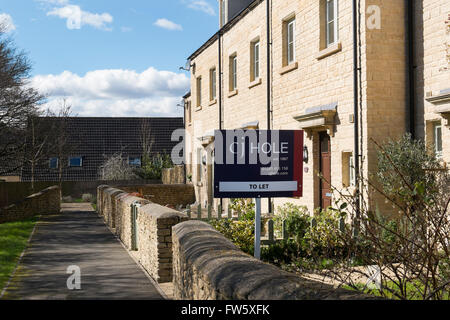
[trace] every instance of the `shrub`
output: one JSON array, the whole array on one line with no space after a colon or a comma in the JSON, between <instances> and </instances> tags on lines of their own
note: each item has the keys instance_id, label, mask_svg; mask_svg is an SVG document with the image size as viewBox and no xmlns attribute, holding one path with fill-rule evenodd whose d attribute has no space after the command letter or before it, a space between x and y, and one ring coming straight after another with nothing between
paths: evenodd
<instances>
[{"instance_id":1,"label":"shrub","mask_svg":"<svg viewBox=\"0 0 450 320\"><path fill-rule=\"evenodd\" d=\"M142 167L135 170L135 174L136 174L143 179L154 180L160 180L162 177L162 170L166 168L172 168L174 165L169 154L157 154L157 155L151 158L147 155L143 156Z\"/></svg>"},{"instance_id":2,"label":"shrub","mask_svg":"<svg viewBox=\"0 0 450 320\"><path fill-rule=\"evenodd\" d=\"M299 244L304 236L310 224L310 217L307 208L304 206L298 206L291 203L285 203L282 207L278 207L277 211L278 211L274 219L274 225L275 229L281 232L283 223L285 220L286 231L289 237L294 237Z\"/></svg>"},{"instance_id":3,"label":"shrub","mask_svg":"<svg viewBox=\"0 0 450 320\"><path fill-rule=\"evenodd\" d=\"M210 224L227 238L231 240L235 245L245 252L252 255L254 251L254 220L243 220L235 221L227 219L219 219L217 220L211 220Z\"/></svg>"},{"instance_id":4,"label":"shrub","mask_svg":"<svg viewBox=\"0 0 450 320\"><path fill-rule=\"evenodd\" d=\"M241 199L231 199L230 207L232 211L240 217L240 220L254 220L255 218L255 204L251 202L251 199L245 199L239 198Z\"/></svg>"},{"instance_id":5,"label":"shrub","mask_svg":"<svg viewBox=\"0 0 450 320\"><path fill-rule=\"evenodd\" d=\"M91 194L83 194L82 197L82 201L85 202L92 202L93 198L93 195Z\"/></svg>"},{"instance_id":6,"label":"shrub","mask_svg":"<svg viewBox=\"0 0 450 320\"><path fill-rule=\"evenodd\" d=\"M71 203L73 202L73 198L70 196L66 196L62 197L62 202L65 203Z\"/></svg>"}]
</instances>

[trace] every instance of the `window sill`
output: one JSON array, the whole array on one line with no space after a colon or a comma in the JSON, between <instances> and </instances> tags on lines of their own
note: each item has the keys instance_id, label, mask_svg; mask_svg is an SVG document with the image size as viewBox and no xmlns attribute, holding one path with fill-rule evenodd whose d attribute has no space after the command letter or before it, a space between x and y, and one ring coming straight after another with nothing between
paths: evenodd
<instances>
[{"instance_id":1,"label":"window sill","mask_svg":"<svg viewBox=\"0 0 450 320\"><path fill-rule=\"evenodd\" d=\"M294 62L296 63L292 63L282 68L279 73L281 75L285 74L294 70L298 69L298 62Z\"/></svg>"},{"instance_id":2,"label":"window sill","mask_svg":"<svg viewBox=\"0 0 450 320\"><path fill-rule=\"evenodd\" d=\"M196 112L202 110L202 106L197 106L195 109Z\"/></svg>"},{"instance_id":3,"label":"window sill","mask_svg":"<svg viewBox=\"0 0 450 320\"><path fill-rule=\"evenodd\" d=\"M211 106L217 103L217 99L213 99L215 100L210 100L209 102L209 106Z\"/></svg>"},{"instance_id":4,"label":"window sill","mask_svg":"<svg viewBox=\"0 0 450 320\"><path fill-rule=\"evenodd\" d=\"M259 78L255 80L250 83L248 87L250 89L261 84L262 82L261 78Z\"/></svg>"},{"instance_id":5,"label":"window sill","mask_svg":"<svg viewBox=\"0 0 450 320\"><path fill-rule=\"evenodd\" d=\"M320 51L319 52L316 56L316 60L320 60L338 52L339 52L342 50L342 46L341 42L338 42Z\"/></svg>"},{"instance_id":6,"label":"window sill","mask_svg":"<svg viewBox=\"0 0 450 320\"><path fill-rule=\"evenodd\" d=\"M236 89L234 90L229 92L228 94L228 98L232 97L238 94L238 90Z\"/></svg>"}]
</instances>

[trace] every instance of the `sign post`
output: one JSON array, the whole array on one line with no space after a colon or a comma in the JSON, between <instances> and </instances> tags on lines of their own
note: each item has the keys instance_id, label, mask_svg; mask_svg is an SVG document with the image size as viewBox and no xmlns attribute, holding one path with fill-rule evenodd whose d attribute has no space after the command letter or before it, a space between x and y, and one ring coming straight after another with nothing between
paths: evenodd
<instances>
[{"instance_id":1,"label":"sign post","mask_svg":"<svg viewBox=\"0 0 450 320\"><path fill-rule=\"evenodd\" d=\"M256 205L255 220L255 257L260 259L261 209L261 198L292 197L301 197L303 189L303 151L304 135L302 130L215 130L214 182L214 198L255 198Z\"/></svg>"}]
</instances>

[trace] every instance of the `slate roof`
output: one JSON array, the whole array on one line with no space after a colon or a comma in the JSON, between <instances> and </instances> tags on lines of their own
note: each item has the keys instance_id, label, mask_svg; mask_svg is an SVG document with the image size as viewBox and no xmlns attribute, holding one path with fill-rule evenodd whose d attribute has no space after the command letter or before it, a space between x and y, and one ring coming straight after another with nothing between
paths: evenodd
<instances>
[{"instance_id":1,"label":"slate roof","mask_svg":"<svg viewBox=\"0 0 450 320\"><path fill-rule=\"evenodd\" d=\"M106 159L113 154L121 152L124 157L142 157L141 135L143 122L147 120L151 138L154 142L152 149L152 154L163 153L170 153L172 149L178 142L171 142L171 135L174 130L183 128L183 118L125 118L73 117L67 119L66 131L72 156L80 156L83 160L83 167L71 167L63 166L63 181L91 181L99 179L99 168ZM42 162L36 168L35 181L58 181L58 170L49 168L49 159ZM31 170L29 166L24 166L22 173L22 181L31 181ZM57 118L46 118L50 121L61 121ZM55 158L57 154L55 149Z\"/></svg>"}]
</instances>

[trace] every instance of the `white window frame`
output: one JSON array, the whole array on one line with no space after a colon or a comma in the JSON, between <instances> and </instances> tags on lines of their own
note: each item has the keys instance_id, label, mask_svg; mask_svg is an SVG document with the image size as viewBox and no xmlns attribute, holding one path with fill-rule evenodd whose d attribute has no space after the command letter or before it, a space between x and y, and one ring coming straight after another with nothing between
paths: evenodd
<instances>
[{"instance_id":1,"label":"white window frame","mask_svg":"<svg viewBox=\"0 0 450 320\"><path fill-rule=\"evenodd\" d=\"M231 73L230 84L230 91L235 91L237 88L237 55L233 55L230 59L231 67L230 69Z\"/></svg>"},{"instance_id":2,"label":"white window frame","mask_svg":"<svg viewBox=\"0 0 450 320\"><path fill-rule=\"evenodd\" d=\"M196 90L197 92L196 97L197 107L201 107L202 103L202 80L201 82L202 78L201 76L196 78Z\"/></svg>"},{"instance_id":3,"label":"white window frame","mask_svg":"<svg viewBox=\"0 0 450 320\"><path fill-rule=\"evenodd\" d=\"M258 40L252 43L252 63L253 67L252 72L252 79L253 81L259 79L260 75L260 41Z\"/></svg>"},{"instance_id":4,"label":"white window frame","mask_svg":"<svg viewBox=\"0 0 450 320\"><path fill-rule=\"evenodd\" d=\"M338 8L339 10L338 0L326 0L325 8L326 14L325 24L326 42L327 47L331 46L339 41L339 13ZM329 5L330 1L331 2L333 3L332 7L334 12L333 19L330 18ZM333 41L330 40L330 36L329 27L332 23L334 29L333 32Z\"/></svg>"},{"instance_id":5,"label":"white window frame","mask_svg":"<svg viewBox=\"0 0 450 320\"><path fill-rule=\"evenodd\" d=\"M210 101L211 101L215 100L217 96L216 92L217 88L217 84L216 79L217 75L216 68L211 68L210 71Z\"/></svg>"},{"instance_id":6,"label":"white window frame","mask_svg":"<svg viewBox=\"0 0 450 320\"><path fill-rule=\"evenodd\" d=\"M83 167L83 157L81 156L72 156L68 158L68 166L74 168L79 167ZM79 158L80 160L80 164L79 166L71 165L71 160L73 159L77 159Z\"/></svg>"},{"instance_id":7,"label":"white window frame","mask_svg":"<svg viewBox=\"0 0 450 320\"><path fill-rule=\"evenodd\" d=\"M287 65L294 63L296 58L295 59L296 54L295 50L296 40L296 34L295 30L296 26L296 21L295 17L286 21L286 37L285 42L286 40L286 59ZM291 51L290 49L292 46L292 57L291 55ZM292 35L291 32L291 26L292 28Z\"/></svg>"},{"instance_id":8,"label":"white window frame","mask_svg":"<svg viewBox=\"0 0 450 320\"><path fill-rule=\"evenodd\" d=\"M434 142L435 154L437 158L442 158L443 151L442 148L442 127L441 123L434 123L433 128L433 136ZM440 144L439 142L439 137L440 139ZM440 149L438 148L439 146L440 145ZM437 133L439 132L440 134Z\"/></svg>"}]
</instances>

